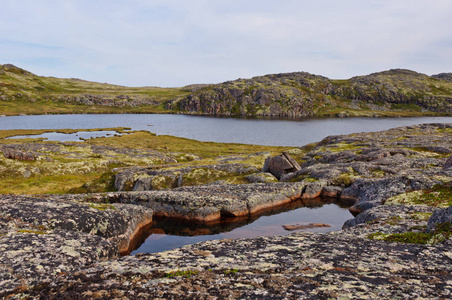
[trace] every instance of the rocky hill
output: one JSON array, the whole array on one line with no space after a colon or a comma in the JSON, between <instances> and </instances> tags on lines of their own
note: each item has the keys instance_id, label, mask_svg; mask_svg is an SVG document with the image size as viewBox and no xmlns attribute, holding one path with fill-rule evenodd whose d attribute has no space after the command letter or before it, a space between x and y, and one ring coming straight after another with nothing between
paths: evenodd
<instances>
[{"instance_id":1,"label":"rocky hill","mask_svg":"<svg viewBox=\"0 0 452 300\"><path fill-rule=\"evenodd\" d=\"M0 65L0 115L24 114L61 113L135 113L178 112L194 114L237 116L305 117L318 116L387 116L448 115L452 113L452 73L445 73L429 76L408 70L398 69L356 77L346 80L332 80L325 77L302 72L267 75L215 84L195 84L180 88L139 87L134 88L86 81L78 79L65 79L38 76L10 64Z\"/></svg>"},{"instance_id":2,"label":"rocky hill","mask_svg":"<svg viewBox=\"0 0 452 300\"><path fill-rule=\"evenodd\" d=\"M249 79L240 79L204 87L184 97L172 101L166 106L171 109L192 113L226 115L296 117L319 116L369 116L423 114L427 113L448 114L452 113L452 94L451 73L445 73L429 76L408 70L396 69L353 78L346 80L331 80L325 77L302 72L270 75L256 77Z\"/></svg>"}]
</instances>

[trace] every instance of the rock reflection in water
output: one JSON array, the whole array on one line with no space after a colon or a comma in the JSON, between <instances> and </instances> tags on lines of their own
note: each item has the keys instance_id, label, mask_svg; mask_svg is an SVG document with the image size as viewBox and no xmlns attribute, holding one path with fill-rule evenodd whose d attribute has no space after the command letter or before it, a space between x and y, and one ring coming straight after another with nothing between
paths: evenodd
<instances>
[{"instance_id":1,"label":"rock reflection in water","mask_svg":"<svg viewBox=\"0 0 452 300\"><path fill-rule=\"evenodd\" d=\"M224 219L218 222L210 223L204 223L184 222L172 219L155 219L154 222L143 229L143 234L141 240L136 240L137 248L130 254L145 253L153 253L172 249L186 245L208 240L231 238L248 238L260 236L285 235L291 233L283 228L283 225L292 224L326 223L332 226L330 227L311 228L306 231L319 232L327 232L341 229L344 222L353 217L347 209L349 205L338 203L336 199L325 199L317 198L315 199L301 199L279 207L267 210L257 215L253 215L239 218L232 218Z\"/></svg>"}]
</instances>

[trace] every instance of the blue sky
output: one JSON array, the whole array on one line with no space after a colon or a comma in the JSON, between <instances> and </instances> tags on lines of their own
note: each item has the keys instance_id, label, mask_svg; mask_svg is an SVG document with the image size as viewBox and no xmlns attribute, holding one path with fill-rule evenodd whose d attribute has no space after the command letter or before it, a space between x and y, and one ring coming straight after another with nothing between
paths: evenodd
<instances>
[{"instance_id":1,"label":"blue sky","mask_svg":"<svg viewBox=\"0 0 452 300\"><path fill-rule=\"evenodd\" d=\"M299 71L304 71L337 79L343 79L394 68L406 68L430 75L445 72L452 72L452 0L321 0L313 1L291 0L159 0L2 0L0 24L0 64L11 63L42 76L71 77L130 86L182 86L195 83L214 83L266 74Z\"/></svg>"}]
</instances>

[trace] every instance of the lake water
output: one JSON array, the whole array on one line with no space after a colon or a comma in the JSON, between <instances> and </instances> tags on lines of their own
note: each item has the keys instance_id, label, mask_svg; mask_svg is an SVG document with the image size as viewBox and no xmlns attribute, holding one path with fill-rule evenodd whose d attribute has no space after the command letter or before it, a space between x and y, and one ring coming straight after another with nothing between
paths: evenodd
<instances>
[{"instance_id":1,"label":"lake water","mask_svg":"<svg viewBox=\"0 0 452 300\"><path fill-rule=\"evenodd\" d=\"M145 239L139 242L140 246L130 254L160 252L203 241L223 239L250 238L260 236L267 236L284 235L294 232L283 229L283 225L292 225L301 224L306 225L310 223L325 223L332 227L323 227L306 229L311 232L327 232L340 230L345 221L353 217L346 207L325 199L312 199L309 204L299 200L271 211L259 216L252 216L248 218L236 220L233 222L224 222L214 225L190 224L178 223L171 220L158 220L145 229L144 235Z\"/></svg>"},{"instance_id":2,"label":"lake water","mask_svg":"<svg viewBox=\"0 0 452 300\"><path fill-rule=\"evenodd\" d=\"M267 145L278 146L300 146L319 141L327 136L363 132L378 131L401 126L425 123L452 123L452 117L389 118L341 118L290 120L220 118L184 115L154 114L103 114L101 115L53 115L0 117L0 129L84 129L118 127L129 127L133 130L145 130L153 132L159 135L170 135L205 141Z\"/></svg>"}]
</instances>

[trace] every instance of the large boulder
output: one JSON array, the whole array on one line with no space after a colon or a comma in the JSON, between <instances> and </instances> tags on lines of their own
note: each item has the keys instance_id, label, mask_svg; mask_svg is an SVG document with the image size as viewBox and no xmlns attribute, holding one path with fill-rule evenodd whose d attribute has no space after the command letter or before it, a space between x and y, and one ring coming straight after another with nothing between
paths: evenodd
<instances>
[{"instance_id":1,"label":"large boulder","mask_svg":"<svg viewBox=\"0 0 452 300\"><path fill-rule=\"evenodd\" d=\"M283 175L295 172L301 170L300 166L291 156L286 153L282 154L274 157L270 157L266 159L265 164L264 162L263 172L268 172L274 175L279 180Z\"/></svg>"}]
</instances>

